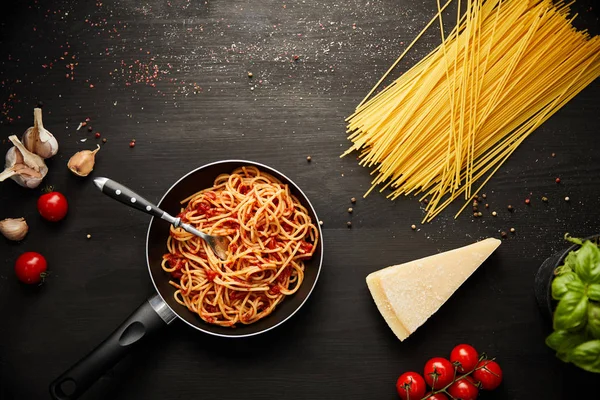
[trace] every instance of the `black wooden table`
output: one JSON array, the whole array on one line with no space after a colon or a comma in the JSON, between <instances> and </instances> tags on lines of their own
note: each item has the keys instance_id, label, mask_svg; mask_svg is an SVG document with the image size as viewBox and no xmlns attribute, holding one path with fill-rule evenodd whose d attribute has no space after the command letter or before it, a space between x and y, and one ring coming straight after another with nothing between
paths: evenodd
<instances>
[{"instance_id":1,"label":"black wooden table","mask_svg":"<svg viewBox=\"0 0 600 400\"><path fill-rule=\"evenodd\" d=\"M90 390L85 399L395 399L395 380L402 371L417 370L432 356L447 356L453 346L464 341L498 358L506 376L500 390L482 395L481 399L569 399L584 393L594 396L599 379L560 362L543 343L551 327L539 314L533 294L533 277L542 260L564 247L563 233L581 236L600 232L600 156L598 138L600 123L600 86L597 80L535 132L496 175L485 189L490 207L498 210L498 218L452 217L461 204L455 203L430 225L419 226L424 211L416 199L404 198L392 202L377 194L362 198L370 183L369 171L358 166L355 157L338 158L347 145L344 118L436 11L435 1L408 0L288 1L37 1L2 6L0 32L0 154L8 149L7 135L22 133L31 123L32 107L43 100L45 125L60 140L60 153L48 163L50 170L45 182L66 195L70 205L68 217L60 223L45 223L35 211L40 189L23 189L10 181L0 184L0 218L26 216L31 231L21 244L0 240L0 399L47 399L47 384L98 343L153 291L145 263L145 236L149 218L101 195L88 179L71 176L65 164L73 152L96 147L95 131L107 140L98 154L94 176L109 176L139 190L155 202L183 173L210 161L241 157L269 164L293 178L309 195L324 223L325 258L321 278L308 304L284 326L252 340L226 340L203 335L180 323L173 324L125 359ZM474 242L512 228L516 230L434 317L402 344L397 340L378 313L365 285L365 276L374 270ZM20 253L31 250L45 254L52 274L42 287L24 287L14 277L13 264ZM579 2L579 26L598 33L598 13L591 0ZM433 30L399 68L404 71L439 43L439 34ZM359 198L350 217L347 212L351 197ZM75 128L88 117L93 130ZM506 212L507 203L515 206L515 213Z\"/></svg>"}]
</instances>

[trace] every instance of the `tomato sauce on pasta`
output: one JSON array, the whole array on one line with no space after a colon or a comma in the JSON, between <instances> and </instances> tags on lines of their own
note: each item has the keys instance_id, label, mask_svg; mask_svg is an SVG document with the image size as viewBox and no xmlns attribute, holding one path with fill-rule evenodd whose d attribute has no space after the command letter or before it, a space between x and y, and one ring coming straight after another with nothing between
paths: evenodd
<instances>
[{"instance_id":1,"label":"tomato sauce on pasta","mask_svg":"<svg viewBox=\"0 0 600 400\"><path fill-rule=\"evenodd\" d=\"M226 260L220 260L202 239L181 229L171 226L167 243L168 253L163 255L162 268L171 275L170 284L176 288L174 295L176 301L186 307L208 323L233 328L237 323L250 324L270 314L285 297L296 292L302 283L304 275L304 260L311 258L315 251L319 238L319 231L311 219L307 210L290 191L288 186L272 176L252 166L237 168L230 174L219 175L214 182L214 186L200 191L181 201L183 208L178 216L199 230L212 235L226 235L231 239Z\"/></svg>"}]
</instances>

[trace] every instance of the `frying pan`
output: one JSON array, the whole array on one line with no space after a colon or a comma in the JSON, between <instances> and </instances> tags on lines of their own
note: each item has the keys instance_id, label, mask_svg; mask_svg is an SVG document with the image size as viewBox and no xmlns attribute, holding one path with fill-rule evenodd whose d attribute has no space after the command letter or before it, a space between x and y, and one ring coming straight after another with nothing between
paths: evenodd
<instances>
[{"instance_id":1,"label":"frying pan","mask_svg":"<svg viewBox=\"0 0 600 400\"><path fill-rule=\"evenodd\" d=\"M321 230L316 213L307 197L295 183L277 170L256 162L244 160L224 160L199 167L181 178L167 191L158 204L161 209L174 215L178 214L181 208L181 200L202 189L213 186L214 178L223 173L230 173L235 169L242 166L255 166L260 170L270 174L289 186L290 190L307 209L313 222L319 231L319 241L312 258L305 261L305 270L304 281L296 293L288 297L268 316L250 325L241 325L233 329L206 323L195 314L174 300L174 287L169 284L169 274L163 271L161 267L162 256L167 252L166 244L169 234L170 224L155 217L151 219L146 240L146 255L149 274L157 292L148 299L136 310L102 343L50 384L49 390L52 398L56 400L75 400L81 395L109 369L134 347L139 345L146 337L175 321L179 320L202 333L229 338L242 338L261 334L277 327L292 317L304 304L315 287L321 269L323 254L323 243ZM144 200L138 197L139 203Z\"/></svg>"}]
</instances>

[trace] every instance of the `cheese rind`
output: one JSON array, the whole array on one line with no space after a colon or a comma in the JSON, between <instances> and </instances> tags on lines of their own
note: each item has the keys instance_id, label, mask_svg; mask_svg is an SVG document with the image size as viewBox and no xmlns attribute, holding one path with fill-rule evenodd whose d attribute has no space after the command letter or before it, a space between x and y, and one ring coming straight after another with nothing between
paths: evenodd
<instances>
[{"instance_id":1,"label":"cheese rind","mask_svg":"<svg viewBox=\"0 0 600 400\"><path fill-rule=\"evenodd\" d=\"M385 268L368 275L366 281L372 296L380 312L391 329L401 341L405 339L419 327L445 303L451 296L466 280L495 250L501 243L499 239L489 238L482 241L463 247L406 263Z\"/></svg>"}]
</instances>

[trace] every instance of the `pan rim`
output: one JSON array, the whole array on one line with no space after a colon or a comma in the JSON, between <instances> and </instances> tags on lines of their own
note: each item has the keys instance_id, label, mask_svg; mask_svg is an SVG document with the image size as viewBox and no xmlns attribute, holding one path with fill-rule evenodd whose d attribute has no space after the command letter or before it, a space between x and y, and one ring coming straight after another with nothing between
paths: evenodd
<instances>
[{"instance_id":1,"label":"pan rim","mask_svg":"<svg viewBox=\"0 0 600 400\"><path fill-rule=\"evenodd\" d=\"M161 198L158 203L159 206L174 187L186 178L200 170L215 165L227 163L244 163L255 166L259 168L264 168L267 172L271 171L283 177L287 182L295 187L306 201L316 219L316 226L319 232L321 252L316 277L306 296L298 306L287 316L279 322L259 331L241 335L232 335L213 332L206 330L191 323L179 315L168 303L162 295L154 279L150 265L149 254L150 231L155 219L154 215L149 222L146 237L146 262L151 281L154 287L155 291L168 309L179 319L191 327L202 332L213 336L236 339L237 338L245 338L254 336L265 333L272 330L281 325L290 319L300 310L310 297L316 286L321 272L324 254L324 246L322 230L317 214L309 198L300 187L286 175L274 168L262 163L254 161L241 159L227 159L212 162L200 166L190 171L181 177L167 189Z\"/></svg>"}]
</instances>

